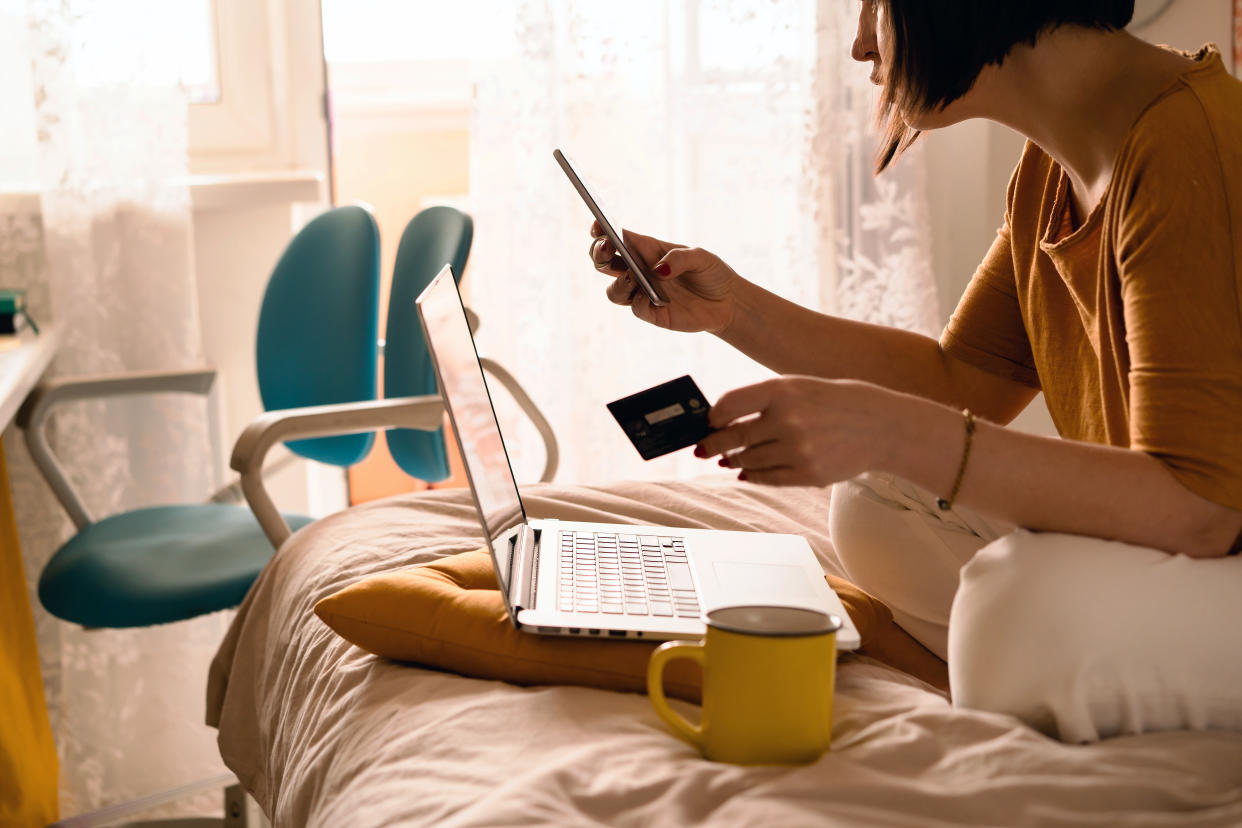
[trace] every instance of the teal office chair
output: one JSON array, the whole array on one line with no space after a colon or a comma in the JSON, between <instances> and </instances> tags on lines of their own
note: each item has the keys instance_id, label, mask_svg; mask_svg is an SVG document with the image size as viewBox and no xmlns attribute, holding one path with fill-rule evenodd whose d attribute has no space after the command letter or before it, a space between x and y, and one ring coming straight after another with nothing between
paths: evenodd
<instances>
[{"instance_id":1,"label":"teal office chair","mask_svg":"<svg viewBox=\"0 0 1242 828\"><path fill-rule=\"evenodd\" d=\"M333 208L312 220L289 245L270 278L261 307L256 344L257 380L265 411L374 400L377 395L377 352L379 295L380 243L378 226L370 212L356 205ZM346 467L361 461L371 450L374 434L369 432L299 440L285 444L292 453L323 463Z\"/></svg>"},{"instance_id":2,"label":"teal office chair","mask_svg":"<svg viewBox=\"0 0 1242 828\"><path fill-rule=\"evenodd\" d=\"M464 272L473 238L473 222L469 215L450 207L438 206L425 209L413 217L404 230L397 251L391 288L384 348L384 392L386 397L412 397L438 394L437 383L417 314L412 312L419 295L445 264L450 265L458 281ZM424 431L398 428L387 430L386 439L392 459L405 473L428 482L437 482L448 478L450 473L443 429Z\"/></svg>"},{"instance_id":3,"label":"teal office chair","mask_svg":"<svg viewBox=\"0 0 1242 828\"><path fill-rule=\"evenodd\" d=\"M268 448L279 441L387 428L386 438L392 458L408 475L432 483L449 477L446 441L442 429L444 412L425 339L415 308L415 299L447 263L459 281L464 270L474 234L470 216L452 207L438 206L423 209L408 222L398 245L390 296L384 352L384 399L373 402L267 412L251 424L235 444L231 465L240 475L246 499L274 545L278 546L292 533L265 491L260 473ZM483 358L484 368L506 388L531 420L544 441L546 460L540 481L551 481L558 465L558 444L547 420L513 376L493 360ZM478 317L467 310L473 331L478 329Z\"/></svg>"},{"instance_id":4,"label":"teal office chair","mask_svg":"<svg viewBox=\"0 0 1242 828\"><path fill-rule=\"evenodd\" d=\"M248 507L227 501L240 499L237 483L218 492L209 503L145 507L94 521L47 442L46 423L53 406L68 401L140 394L171 393L210 394L216 372L204 369L52 380L34 390L17 417L33 459L75 525L77 533L54 554L39 577L39 599L52 615L90 628L138 627L174 622L238 605L274 550ZM270 277L259 318L255 364L262 398L266 408L294 408L373 399L376 393L376 333L378 324L379 234L374 218L362 207L333 208L312 220L291 239ZM354 463L368 452L373 435L354 435L294 443L288 448L302 456L340 465ZM159 794L94 815L115 819L170 799ZM242 793L235 787L226 792L226 813L237 813ZM312 521L310 517L285 514L281 519L294 530ZM194 789L218 787L231 779L225 776ZM108 824L77 817L72 824ZM208 405L213 438L215 405ZM241 825L235 814L225 825Z\"/></svg>"},{"instance_id":5,"label":"teal office chair","mask_svg":"<svg viewBox=\"0 0 1242 828\"><path fill-rule=\"evenodd\" d=\"M387 336L383 350L385 397L408 397L437 394L436 377L418 316L411 312L418 297L446 264L451 266L455 278L459 283L465 269L473 235L473 223L469 215L448 206L434 206L419 212L405 228L398 248L388 310ZM390 452L397 465L413 477L431 482L444 480L450 475L443 430L425 431L392 428L385 434ZM544 441L546 458L540 481L553 480L558 463L558 447L553 431L545 418L512 374L493 360L484 357L480 359L485 369L510 392L536 427ZM467 309L471 332L477 332L480 323L477 315Z\"/></svg>"}]
</instances>

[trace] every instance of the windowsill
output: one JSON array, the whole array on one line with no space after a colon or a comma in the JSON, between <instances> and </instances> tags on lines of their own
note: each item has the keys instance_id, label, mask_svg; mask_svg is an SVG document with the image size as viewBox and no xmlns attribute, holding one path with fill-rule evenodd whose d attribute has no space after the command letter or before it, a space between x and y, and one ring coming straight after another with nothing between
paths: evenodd
<instances>
[{"instance_id":1,"label":"windowsill","mask_svg":"<svg viewBox=\"0 0 1242 828\"><path fill-rule=\"evenodd\" d=\"M0 214L9 215L17 215L38 214L41 209L41 200L38 192L31 188L23 186L6 186L0 185Z\"/></svg>"},{"instance_id":2,"label":"windowsill","mask_svg":"<svg viewBox=\"0 0 1242 828\"><path fill-rule=\"evenodd\" d=\"M306 202L317 202L323 199L324 175L315 171L282 171L232 174L191 175L185 179L190 190L192 206L195 211L213 210L260 204Z\"/></svg>"},{"instance_id":3,"label":"windowsill","mask_svg":"<svg viewBox=\"0 0 1242 828\"><path fill-rule=\"evenodd\" d=\"M187 176L184 180L189 189L193 210L198 211L222 209L258 204L309 202L320 202L323 198L324 175L315 171L280 171L255 173L196 175ZM40 196L36 189L26 186L16 187L0 187L0 213L13 214L38 213L40 209Z\"/></svg>"}]
</instances>

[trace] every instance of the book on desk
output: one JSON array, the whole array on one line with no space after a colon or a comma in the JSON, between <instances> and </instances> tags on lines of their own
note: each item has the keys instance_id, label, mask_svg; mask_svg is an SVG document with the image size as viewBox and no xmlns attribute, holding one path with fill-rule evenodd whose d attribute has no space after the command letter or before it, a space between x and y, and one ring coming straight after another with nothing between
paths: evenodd
<instances>
[{"instance_id":1,"label":"book on desk","mask_svg":"<svg viewBox=\"0 0 1242 828\"><path fill-rule=\"evenodd\" d=\"M0 289L0 351L12 350L30 342L39 332L38 326L31 317L27 307L26 292L22 289Z\"/></svg>"}]
</instances>

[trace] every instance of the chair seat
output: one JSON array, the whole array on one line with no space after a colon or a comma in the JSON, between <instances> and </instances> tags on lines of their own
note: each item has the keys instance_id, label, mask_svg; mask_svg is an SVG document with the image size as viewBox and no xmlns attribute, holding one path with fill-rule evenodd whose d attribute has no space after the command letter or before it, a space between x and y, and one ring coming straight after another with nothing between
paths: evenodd
<instances>
[{"instance_id":1,"label":"chair seat","mask_svg":"<svg viewBox=\"0 0 1242 828\"><path fill-rule=\"evenodd\" d=\"M114 515L85 527L54 554L42 572L38 587L40 601L55 616L87 627L135 627L178 621L238 605L274 551L248 507L214 503L151 507ZM308 516L284 515L293 531L313 521Z\"/></svg>"}]
</instances>

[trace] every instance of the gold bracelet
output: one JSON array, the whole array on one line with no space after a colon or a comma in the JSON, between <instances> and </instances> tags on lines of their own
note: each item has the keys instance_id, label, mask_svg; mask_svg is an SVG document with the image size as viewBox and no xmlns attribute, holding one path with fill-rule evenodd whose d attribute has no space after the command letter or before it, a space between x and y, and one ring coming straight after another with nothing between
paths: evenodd
<instances>
[{"instance_id":1,"label":"gold bracelet","mask_svg":"<svg viewBox=\"0 0 1242 828\"><path fill-rule=\"evenodd\" d=\"M963 409L962 413L964 418L965 426L965 442L959 467L950 493L947 498L939 498L936 503L941 512L950 510L961 486L967 465L972 443L973 434L975 429L975 417L969 409Z\"/></svg>"}]
</instances>

